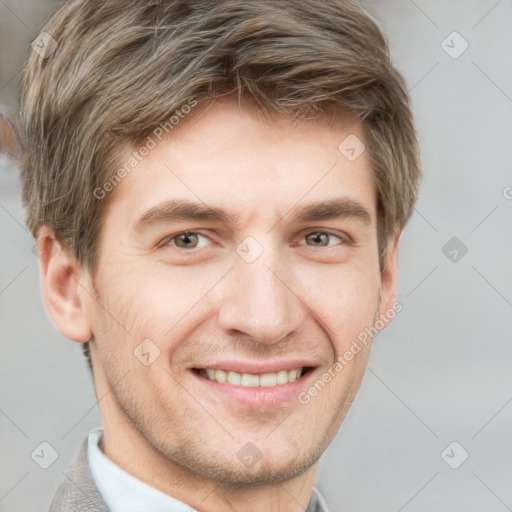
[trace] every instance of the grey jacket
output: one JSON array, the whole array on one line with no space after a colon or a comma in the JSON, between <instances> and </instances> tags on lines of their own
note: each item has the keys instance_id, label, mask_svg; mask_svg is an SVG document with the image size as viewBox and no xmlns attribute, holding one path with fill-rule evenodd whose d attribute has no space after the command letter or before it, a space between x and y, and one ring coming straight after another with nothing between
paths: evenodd
<instances>
[{"instance_id":1,"label":"grey jacket","mask_svg":"<svg viewBox=\"0 0 512 512\"><path fill-rule=\"evenodd\" d=\"M59 487L55 496L50 506L49 512L109 512L109 508L104 501L94 481L88 465L87 450L87 446L88 440L86 439L83 444L79 455ZM327 512L321 503L322 499L318 493L314 491L310 502L306 512Z\"/></svg>"}]
</instances>

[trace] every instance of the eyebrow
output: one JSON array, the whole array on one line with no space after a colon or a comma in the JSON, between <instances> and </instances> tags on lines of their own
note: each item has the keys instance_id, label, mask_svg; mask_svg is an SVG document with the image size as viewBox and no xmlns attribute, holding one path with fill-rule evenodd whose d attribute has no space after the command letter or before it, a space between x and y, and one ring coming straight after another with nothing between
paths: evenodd
<instances>
[{"instance_id":1,"label":"eyebrow","mask_svg":"<svg viewBox=\"0 0 512 512\"><path fill-rule=\"evenodd\" d=\"M132 229L139 234L144 228L157 223L177 221L217 221L226 225L236 225L239 221L240 215L223 207L215 206L184 199L166 200L154 206L145 212L135 223ZM371 224L372 216L368 209L359 202L351 199L341 197L324 201L308 203L301 206L294 207L282 216L279 222L291 212L289 222L298 224L306 222L328 220L343 218L353 218L365 225Z\"/></svg>"}]
</instances>

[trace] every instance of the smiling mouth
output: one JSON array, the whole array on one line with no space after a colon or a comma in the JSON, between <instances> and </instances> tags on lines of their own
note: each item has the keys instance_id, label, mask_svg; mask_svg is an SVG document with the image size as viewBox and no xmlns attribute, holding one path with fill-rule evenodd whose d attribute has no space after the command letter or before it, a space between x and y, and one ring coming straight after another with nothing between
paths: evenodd
<instances>
[{"instance_id":1,"label":"smiling mouth","mask_svg":"<svg viewBox=\"0 0 512 512\"><path fill-rule=\"evenodd\" d=\"M300 367L295 369L257 374L253 373L244 373L219 369L208 368L204 369L196 369L195 371L208 380L223 384L228 384L241 387L266 387L281 386L295 382L308 372L313 369L309 367Z\"/></svg>"}]
</instances>

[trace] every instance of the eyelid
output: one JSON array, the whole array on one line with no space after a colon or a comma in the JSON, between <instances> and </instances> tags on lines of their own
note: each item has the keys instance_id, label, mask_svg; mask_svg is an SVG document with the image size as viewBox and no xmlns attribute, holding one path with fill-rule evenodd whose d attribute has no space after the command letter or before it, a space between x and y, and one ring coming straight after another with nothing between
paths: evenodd
<instances>
[{"instance_id":1,"label":"eyelid","mask_svg":"<svg viewBox=\"0 0 512 512\"><path fill-rule=\"evenodd\" d=\"M316 249L327 249L331 247L353 243L352 237L346 233L339 232L326 228L308 228L302 232L300 236L300 242L309 235L316 233L322 233L339 238L341 242L333 246L307 246ZM173 240L182 235L187 234L201 236L211 241L213 241L211 237L205 234L200 230L192 230L183 230L174 234L167 236L157 244L157 248L164 248L169 245L172 245L178 252L197 252L206 247L186 249L179 247L172 243ZM307 245L305 244L296 244L299 245Z\"/></svg>"},{"instance_id":2,"label":"eyelid","mask_svg":"<svg viewBox=\"0 0 512 512\"><path fill-rule=\"evenodd\" d=\"M184 230L173 234L169 235L165 237L157 244L157 248L164 248L169 245L173 245L175 249L181 252L191 252L194 250L200 250L198 249L192 249L188 250L179 247L174 244L171 244L172 240L173 240L180 236L185 234L201 236L210 240L212 239L199 230Z\"/></svg>"},{"instance_id":3,"label":"eyelid","mask_svg":"<svg viewBox=\"0 0 512 512\"><path fill-rule=\"evenodd\" d=\"M311 227L313 228L308 227L308 228L304 230L304 235L302 236L307 236L308 234L317 233L325 233L334 236L338 237L343 240L347 242L353 241L353 237L345 231L341 231L333 228L319 227Z\"/></svg>"},{"instance_id":4,"label":"eyelid","mask_svg":"<svg viewBox=\"0 0 512 512\"><path fill-rule=\"evenodd\" d=\"M340 232L325 228L308 228L308 230L301 236L301 240L305 238L309 235L317 233L325 234L339 238L341 242L335 245L329 247L323 246L307 246L316 249L325 249L342 245L353 243L353 240L351 236L344 232Z\"/></svg>"}]
</instances>

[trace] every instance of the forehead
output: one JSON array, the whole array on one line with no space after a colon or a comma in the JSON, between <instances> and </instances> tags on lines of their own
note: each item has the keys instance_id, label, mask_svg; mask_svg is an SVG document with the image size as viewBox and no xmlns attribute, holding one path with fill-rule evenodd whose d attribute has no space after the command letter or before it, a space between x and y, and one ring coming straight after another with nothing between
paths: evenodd
<instances>
[{"instance_id":1,"label":"forehead","mask_svg":"<svg viewBox=\"0 0 512 512\"><path fill-rule=\"evenodd\" d=\"M270 222L287 215L299 205L343 197L347 203L343 208L355 210L361 205L373 219L375 212L375 189L365 150L354 159L347 158L345 145L361 144L354 149L359 152L364 145L363 129L357 121L346 116L334 119L292 120L279 117L265 118L252 108L226 100L218 101L208 108L198 108L160 141L153 136L155 144L137 164L136 168L117 184L105 212L107 216L122 209L132 224L137 224L141 218L155 216L158 212L148 213L159 205L175 200L221 209L231 222L260 218ZM128 151L124 156L125 162L134 154ZM136 153L144 144L132 148Z\"/></svg>"}]
</instances>

